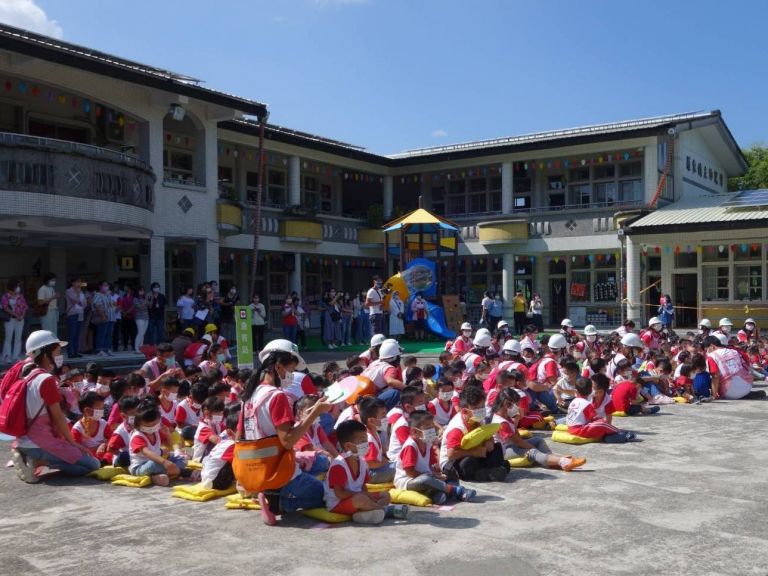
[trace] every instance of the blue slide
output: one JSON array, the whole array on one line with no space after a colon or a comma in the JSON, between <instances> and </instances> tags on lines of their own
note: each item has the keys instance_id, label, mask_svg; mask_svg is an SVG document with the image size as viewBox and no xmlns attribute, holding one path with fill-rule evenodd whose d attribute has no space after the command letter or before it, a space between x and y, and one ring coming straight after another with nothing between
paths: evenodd
<instances>
[{"instance_id":1,"label":"blue slide","mask_svg":"<svg viewBox=\"0 0 768 576\"><path fill-rule=\"evenodd\" d=\"M443 307L427 302L428 315L427 320L427 326L430 331L437 335L447 339L452 339L456 337L456 333L447 328ZM406 320L413 321L413 314L411 310L411 305L413 298L411 297L406 303Z\"/></svg>"}]
</instances>

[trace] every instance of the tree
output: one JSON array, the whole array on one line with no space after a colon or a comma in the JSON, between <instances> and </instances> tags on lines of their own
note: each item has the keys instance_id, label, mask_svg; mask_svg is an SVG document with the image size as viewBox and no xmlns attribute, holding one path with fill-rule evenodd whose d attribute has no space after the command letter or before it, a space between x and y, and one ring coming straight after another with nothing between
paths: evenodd
<instances>
[{"instance_id":1,"label":"tree","mask_svg":"<svg viewBox=\"0 0 768 576\"><path fill-rule=\"evenodd\" d=\"M728 183L728 187L730 191L741 190L746 190L762 188L768 188L768 148L760 144L754 144L749 148L742 150L748 162L748 167L746 172L743 176L729 179Z\"/></svg>"}]
</instances>

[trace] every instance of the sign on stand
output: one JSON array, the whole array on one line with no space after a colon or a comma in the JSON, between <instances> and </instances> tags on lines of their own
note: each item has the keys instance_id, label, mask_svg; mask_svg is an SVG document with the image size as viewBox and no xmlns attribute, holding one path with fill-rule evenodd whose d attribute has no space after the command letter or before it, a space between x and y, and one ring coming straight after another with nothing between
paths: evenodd
<instances>
[{"instance_id":1,"label":"sign on stand","mask_svg":"<svg viewBox=\"0 0 768 576\"><path fill-rule=\"evenodd\" d=\"M251 316L252 312L249 306L235 306L236 329L237 355L238 368L241 369L247 368L252 369L254 365L253 359L254 359L253 341L251 325Z\"/></svg>"}]
</instances>

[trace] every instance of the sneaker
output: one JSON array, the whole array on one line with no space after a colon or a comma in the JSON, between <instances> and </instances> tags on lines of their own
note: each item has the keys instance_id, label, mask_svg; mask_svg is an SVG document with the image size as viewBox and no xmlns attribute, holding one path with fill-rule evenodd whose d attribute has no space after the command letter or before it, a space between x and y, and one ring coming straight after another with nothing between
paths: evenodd
<instances>
[{"instance_id":1,"label":"sneaker","mask_svg":"<svg viewBox=\"0 0 768 576\"><path fill-rule=\"evenodd\" d=\"M502 466L497 467L489 469L489 479L492 481L501 482L505 481L509 472L509 468Z\"/></svg>"},{"instance_id":2,"label":"sneaker","mask_svg":"<svg viewBox=\"0 0 768 576\"><path fill-rule=\"evenodd\" d=\"M375 510L356 512L352 517L352 521L356 523L374 525L381 524L385 517L385 510L379 509Z\"/></svg>"},{"instance_id":3,"label":"sneaker","mask_svg":"<svg viewBox=\"0 0 768 576\"><path fill-rule=\"evenodd\" d=\"M658 406L650 406L647 413L650 414L655 414L659 412L660 411L660 407Z\"/></svg>"},{"instance_id":4,"label":"sneaker","mask_svg":"<svg viewBox=\"0 0 768 576\"><path fill-rule=\"evenodd\" d=\"M636 434L633 432L625 432L625 437L627 442L630 442L636 440Z\"/></svg>"},{"instance_id":5,"label":"sneaker","mask_svg":"<svg viewBox=\"0 0 768 576\"><path fill-rule=\"evenodd\" d=\"M106 352L102 350L97 353L96 356L101 357L106 357L107 355L107 353Z\"/></svg>"},{"instance_id":6,"label":"sneaker","mask_svg":"<svg viewBox=\"0 0 768 576\"><path fill-rule=\"evenodd\" d=\"M432 497L432 503L435 505L444 505L447 500L447 495L443 492L436 492Z\"/></svg>"},{"instance_id":7,"label":"sneaker","mask_svg":"<svg viewBox=\"0 0 768 576\"><path fill-rule=\"evenodd\" d=\"M708 397L702 397L700 398L700 402L704 403L708 403L713 401L713 398L710 396L706 396Z\"/></svg>"},{"instance_id":8,"label":"sneaker","mask_svg":"<svg viewBox=\"0 0 768 576\"><path fill-rule=\"evenodd\" d=\"M152 476L151 475L152 483L155 485L165 487L169 486L170 482L168 475L164 474L157 474Z\"/></svg>"},{"instance_id":9,"label":"sneaker","mask_svg":"<svg viewBox=\"0 0 768 576\"><path fill-rule=\"evenodd\" d=\"M696 405L700 405L702 403L703 399L700 397L695 397L695 399L693 399L692 403Z\"/></svg>"},{"instance_id":10,"label":"sneaker","mask_svg":"<svg viewBox=\"0 0 768 576\"><path fill-rule=\"evenodd\" d=\"M455 498L459 501L466 502L470 502L475 497L477 493L475 489L468 488L461 486L456 486L454 492Z\"/></svg>"},{"instance_id":11,"label":"sneaker","mask_svg":"<svg viewBox=\"0 0 768 576\"><path fill-rule=\"evenodd\" d=\"M107 357L108 356L114 356L114 353L112 351L108 350L106 352Z\"/></svg>"},{"instance_id":12,"label":"sneaker","mask_svg":"<svg viewBox=\"0 0 768 576\"><path fill-rule=\"evenodd\" d=\"M264 523L269 526L273 526L277 523L277 519L275 515L269 508L269 503L264 493L259 493L257 499L258 497L258 502L261 508L261 516Z\"/></svg>"},{"instance_id":13,"label":"sneaker","mask_svg":"<svg viewBox=\"0 0 768 576\"><path fill-rule=\"evenodd\" d=\"M588 461L584 458L577 458L571 457L570 462L571 463L561 468L565 471L569 472L575 469L584 465Z\"/></svg>"},{"instance_id":14,"label":"sneaker","mask_svg":"<svg viewBox=\"0 0 768 576\"><path fill-rule=\"evenodd\" d=\"M389 504L384 510L386 518L399 519L406 519L409 513L409 506L404 504Z\"/></svg>"},{"instance_id":15,"label":"sneaker","mask_svg":"<svg viewBox=\"0 0 768 576\"><path fill-rule=\"evenodd\" d=\"M20 451L14 448L12 451L12 458L15 470L20 480L26 483L35 483L39 482L39 478L35 474L35 468L33 464L27 461L26 456Z\"/></svg>"},{"instance_id":16,"label":"sneaker","mask_svg":"<svg viewBox=\"0 0 768 576\"><path fill-rule=\"evenodd\" d=\"M764 390L753 390L745 396L744 399L752 400L753 399L762 399L766 398L766 391Z\"/></svg>"}]
</instances>

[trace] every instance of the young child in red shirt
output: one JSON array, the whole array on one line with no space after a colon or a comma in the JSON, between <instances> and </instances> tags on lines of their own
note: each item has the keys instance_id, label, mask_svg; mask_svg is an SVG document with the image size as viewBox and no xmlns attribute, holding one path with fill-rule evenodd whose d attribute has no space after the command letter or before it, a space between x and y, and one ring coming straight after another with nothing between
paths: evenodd
<instances>
[{"instance_id":1,"label":"young child in red shirt","mask_svg":"<svg viewBox=\"0 0 768 576\"><path fill-rule=\"evenodd\" d=\"M593 389L592 396L592 403L595 409L596 416L603 419L610 424L612 423L612 415L615 410L609 390L610 386L610 379L603 373L598 372L591 377Z\"/></svg>"},{"instance_id":2,"label":"young child in red shirt","mask_svg":"<svg viewBox=\"0 0 768 576\"><path fill-rule=\"evenodd\" d=\"M366 426L355 420L347 420L336 428L338 443L343 452L333 460L324 483L326 507L329 511L352 516L353 521L366 524L380 524L385 518L387 505L391 502L389 492L369 493L366 487L369 477L365 457L369 448Z\"/></svg>"},{"instance_id":3,"label":"young child in red shirt","mask_svg":"<svg viewBox=\"0 0 768 576\"><path fill-rule=\"evenodd\" d=\"M440 429L446 426L455 415L458 410L452 401L454 394L454 384L449 378L441 378L437 384L437 397L430 401L427 405L427 409L434 417L434 421Z\"/></svg>"},{"instance_id":4,"label":"young child in red shirt","mask_svg":"<svg viewBox=\"0 0 768 576\"><path fill-rule=\"evenodd\" d=\"M395 474L395 464L389 460L385 451L385 443L382 438L386 433L387 426L386 413L386 406L383 401L373 396L362 397L359 406L359 413L360 421L366 426L369 448L365 458L366 463L369 470L370 482L376 484L393 482Z\"/></svg>"},{"instance_id":5,"label":"young child in red shirt","mask_svg":"<svg viewBox=\"0 0 768 576\"><path fill-rule=\"evenodd\" d=\"M330 465L330 460L339 455L333 443L329 439L319 421L315 420L305 435L294 445L294 450L301 453L306 457L311 457L309 469L302 467L309 474L316 475L327 472ZM319 396L311 394L302 397L294 403L294 412L297 421L302 421L307 418L313 407L319 400Z\"/></svg>"},{"instance_id":6,"label":"young child in red shirt","mask_svg":"<svg viewBox=\"0 0 768 576\"><path fill-rule=\"evenodd\" d=\"M220 435L224 430L223 422L224 416L224 401L219 397L215 396L211 396L203 402L202 409L203 418L199 422L194 436L193 455L193 459L199 462L203 462L214 446L221 441Z\"/></svg>"},{"instance_id":7,"label":"young child in red shirt","mask_svg":"<svg viewBox=\"0 0 768 576\"><path fill-rule=\"evenodd\" d=\"M635 433L622 431L610 424L604 419L597 417L595 407L589 399L592 391L592 380L584 378L579 378L576 383L577 396L570 404L566 418L569 434L585 438L595 438L604 440L609 443L621 443L635 440Z\"/></svg>"},{"instance_id":8,"label":"young child in red shirt","mask_svg":"<svg viewBox=\"0 0 768 576\"><path fill-rule=\"evenodd\" d=\"M449 497L461 501L470 501L476 494L475 490L463 487L457 483L447 483L445 475L440 472L435 443L438 439L433 415L425 411L418 410L411 413L409 420L409 426L410 436L403 446L398 458L394 480L396 488L415 491L429 496L434 504L443 504Z\"/></svg>"},{"instance_id":9,"label":"young child in red shirt","mask_svg":"<svg viewBox=\"0 0 768 576\"><path fill-rule=\"evenodd\" d=\"M114 431L108 442L107 447L108 452L112 455L112 462L114 466L127 468L130 464L130 454L129 449L130 441L130 437L134 430L135 417L140 401L138 397L132 396L124 396L118 403L119 410L122 421Z\"/></svg>"},{"instance_id":10,"label":"young child in red shirt","mask_svg":"<svg viewBox=\"0 0 768 576\"><path fill-rule=\"evenodd\" d=\"M232 465L234 452L235 436L239 418L239 411L235 411L226 415L225 428L226 434L219 443L214 446L208 456L204 459L201 474L201 484L206 488L212 488L218 490L224 490L230 487L235 481Z\"/></svg>"},{"instance_id":11,"label":"young child in red shirt","mask_svg":"<svg viewBox=\"0 0 768 576\"><path fill-rule=\"evenodd\" d=\"M80 398L78 405L83 416L73 425L71 433L75 441L89 449L94 456L103 464L111 464L112 456L107 450L107 444L112 433L112 429L104 418L104 399L95 392L89 392Z\"/></svg>"},{"instance_id":12,"label":"young child in red shirt","mask_svg":"<svg viewBox=\"0 0 768 576\"><path fill-rule=\"evenodd\" d=\"M630 380L624 380L614 386L611 393L612 403L615 411L620 412L624 412L627 416L642 414L652 414L656 413L660 410L659 406L647 406L645 402L645 398L641 395L641 391L645 383L640 376L636 376Z\"/></svg>"},{"instance_id":13,"label":"young child in red shirt","mask_svg":"<svg viewBox=\"0 0 768 576\"><path fill-rule=\"evenodd\" d=\"M407 386L402 390L401 399L402 415L392 424L390 434L387 456L391 462L395 462L404 443L409 437L408 415L415 410L426 410L426 399L423 389L413 386Z\"/></svg>"}]
</instances>

